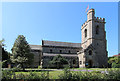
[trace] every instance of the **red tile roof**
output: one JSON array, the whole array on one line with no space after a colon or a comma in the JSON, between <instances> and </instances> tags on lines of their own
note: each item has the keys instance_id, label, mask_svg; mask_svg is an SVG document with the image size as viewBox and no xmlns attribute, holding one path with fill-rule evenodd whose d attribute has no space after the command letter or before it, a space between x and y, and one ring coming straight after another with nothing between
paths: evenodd
<instances>
[{"instance_id":1,"label":"red tile roof","mask_svg":"<svg viewBox=\"0 0 120 81\"><path fill-rule=\"evenodd\" d=\"M118 55L112 55L115 56L120 56L120 52Z\"/></svg>"}]
</instances>

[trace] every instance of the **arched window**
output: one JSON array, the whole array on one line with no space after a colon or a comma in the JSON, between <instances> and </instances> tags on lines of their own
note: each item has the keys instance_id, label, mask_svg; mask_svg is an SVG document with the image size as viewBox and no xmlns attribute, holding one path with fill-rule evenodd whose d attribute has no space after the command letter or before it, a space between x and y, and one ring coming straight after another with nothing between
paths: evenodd
<instances>
[{"instance_id":1,"label":"arched window","mask_svg":"<svg viewBox=\"0 0 120 81\"><path fill-rule=\"evenodd\" d=\"M92 55L92 51L90 49L89 51L89 55Z\"/></svg>"},{"instance_id":2,"label":"arched window","mask_svg":"<svg viewBox=\"0 0 120 81\"><path fill-rule=\"evenodd\" d=\"M96 29L96 34L99 34L99 26L97 24Z\"/></svg>"},{"instance_id":3,"label":"arched window","mask_svg":"<svg viewBox=\"0 0 120 81\"><path fill-rule=\"evenodd\" d=\"M52 49L50 49L50 53L52 53Z\"/></svg>"},{"instance_id":4,"label":"arched window","mask_svg":"<svg viewBox=\"0 0 120 81\"><path fill-rule=\"evenodd\" d=\"M84 34L85 32L85 37L87 37L87 29L85 29Z\"/></svg>"},{"instance_id":5,"label":"arched window","mask_svg":"<svg viewBox=\"0 0 120 81\"><path fill-rule=\"evenodd\" d=\"M70 49L69 52L70 53L71 53Z\"/></svg>"},{"instance_id":6,"label":"arched window","mask_svg":"<svg viewBox=\"0 0 120 81\"><path fill-rule=\"evenodd\" d=\"M62 53L62 50L60 50L60 53Z\"/></svg>"},{"instance_id":7,"label":"arched window","mask_svg":"<svg viewBox=\"0 0 120 81\"><path fill-rule=\"evenodd\" d=\"M76 64L76 60L74 58L73 63L74 64Z\"/></svg>"}]
</instances>

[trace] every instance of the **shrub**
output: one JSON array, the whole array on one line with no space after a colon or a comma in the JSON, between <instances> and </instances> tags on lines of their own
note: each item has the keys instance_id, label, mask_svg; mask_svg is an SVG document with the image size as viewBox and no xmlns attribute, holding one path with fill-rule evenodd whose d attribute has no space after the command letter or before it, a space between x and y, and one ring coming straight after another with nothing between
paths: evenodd
<instances>
[{"instance_id":1,"label":"shrub","mask_svg":"<svg viewBox=\"0 0 120 81\"><path fill-rule=\"evenodd\" d=\"M72 79L72 73L71 73L69 68L64 68L64 74L59 75L59 79L68 79L68 80Z\"/></svg>"},{"instance_id":2,"label":"shrub","mask_svg":"<svg viewBox=\"0 0 120 81\"><path fill-rule=\"evenodd\" d=\"M116 64L114 61L112 64L112 68L120 68L120 64Z\"/></svg>"},{"instance_id":3,"label":"shrub","mask_svg":"<svg viewBox=\"0 0 120 81\"><path fill-rule=\"evenodd\" d=\"M38 66L38 69L42 69L42 67L40 66Z\"/></svg>"},{"instance_id":4,"label":"shrub","mask_svg":"<svg viewBox=\"0 0 120 81\"><path fill-rule=\"evenodd\" d=\"M16 75L14 74L16 73L11 70L3 70L2 73L2 79L12 79L12 75Z\"/></svg>"},{"instance_id":5,"label":"shrub","mask_svg":"<svg viewBox=\"0 0 120 81\"><path fill-rule=\"evenodd\" d=\"M18 79L26 79L26 78L25 74L21 73L19 75L18 73L15 77Z\"/></svg>"},{"instance_id":6,"label":"shrub","mask_svg":"<svg viewBox=\"0 0 120 81\"><path fill-rule=\"evenodd\" d=\"M111 79L120 80L120 69L115 69L111 70L113 69L108 69L108 74L104 74L104 79Z\"/></svg>"},{"instance_id":7,"label":"shrub","mask_svg":"<svg viewBox=\"0 0 120 81\"><path fill-rule=\"evenodd\" d=\"M49 71L45 72L42 72L40 75L40 79L49 79Z\"/></svg>"},{"instance_id":8,"label":"shrub","mask_svg":"<svg viewBox=\"0 0 120 81\"><path fill-rule=\"evenodd\" d=\"M71 69L65 68L64 70L64 74L59 75L59 79L61 79L65 80L63 79L68 80L76 80L80 81L87 80L95 80L96 81L96 79L99 80L97 79L102 79L102 75L99 71L89 72L88 71L84 72L79 72L81 71L77 72L73 72L73 73L69 70Z\"/></svg>"}]
</instances>

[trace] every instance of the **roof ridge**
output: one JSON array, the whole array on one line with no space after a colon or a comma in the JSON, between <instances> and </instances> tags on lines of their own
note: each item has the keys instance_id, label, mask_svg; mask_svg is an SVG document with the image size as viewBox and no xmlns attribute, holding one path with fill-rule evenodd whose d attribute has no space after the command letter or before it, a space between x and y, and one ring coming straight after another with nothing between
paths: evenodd
<instances>
[{"instance_id":1,"label":"roof ridge","mask_svg":"<svg viewBox=\"0 0 120 81\"><path fill-rule=\"evenodd\" d=\"M74 42L67 42L57 41L53 41L45 40L41 40L44 41L54 42L61 43L72 43ZM75 44L80 44L82 43L73 43Z\"/></svg>"}]
</instances>

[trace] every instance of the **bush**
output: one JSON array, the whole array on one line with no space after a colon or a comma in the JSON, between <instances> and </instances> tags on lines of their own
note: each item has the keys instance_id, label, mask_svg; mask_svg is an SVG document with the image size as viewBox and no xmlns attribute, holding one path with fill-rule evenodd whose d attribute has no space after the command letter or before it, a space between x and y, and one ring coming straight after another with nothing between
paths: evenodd
<instances>
[{"instance_id":1,"label":"bush","mask_svg":"<svg viewBox=\"0 0 120 81\"><path fill-rule=\"evenodd\" d=\"M42 67L40 66L38 66L38 69L42 69Z\"/></svg>"},{"instance_id":2,"label":"bush","mask_svg":"<svg viewBox=\"0 0 120 81\"><path fill-rule=\"evenodd\" d=\"M2 79L12 79L12 76L15 75L15 74L16 73L11 70L3 70L2 73Z\"/></svg>"},{"instance_id":3,"label":"bush","mask_svg":"<svg viewBox=\"0 0 120 81\"><path fill-rule=\"evenodd\" d=\"M114 61L112 64L112 68L120 68L120 64L116 64Z\"/></svg>"},{"instance_id":4,"label":"bush","mask_svg":"<svg viewBox=\"0 0 120 81\"><path fill-rule=\"evenodd\" d=\"M36 73L36 71L32 72L32 71L28 74L22 74L24 73L17 74L16 78L19 79L46 79L44 80L49 79L49 72L42 72L39 74Z\"/></svg>"},{"instance_id":5,"label":"bush","mask_svg":"<svg viewBox=\"0 0 120 81\"><path fill-rule=\"evenodd\" d=\"M20 79L26 79L26 76L28 76L22 73L18 74L15 76L15 78Z\"/></svg>"},{"instance_id":6,"label":"bush","mask_svg":"<svg viewBox=\"0 0 120 81\"><path fill-rule=\"evenodd\" d=\"M68 80L72 79L72 73L71 73L69 68L64 68L64 74L59 75L59 79L68 79Z\"/></svg>"},{"instance_id":7,"label":"bush","mask_svg":"<svg viewBox=\"0 0 120 81\"><path fill-rule=\"evenodd\" d=\"M102 76L100 75L102 75L100 71L88 72L89 71L83 72L78 71L80 72L74 72L72 73L69 68L65 68L64 70L64 74L59 75L59 79L61 79L65 80L63 79L68 80L76 80L80 81L87 80L97 80L95 79L99 80L97 79L102 79Z\"/></svg>"},{"instance_id":8,"label":"bush","mask_svg":"<svg viewBox=\"0 0 120 81\"><path fill-rule=\"evenodd\" d=\"M108 69L108 74L104 74L104 79L111 79L120 80L120 69L115 69L111 70L113 69Z\"/></svg>"}]
</instances>

